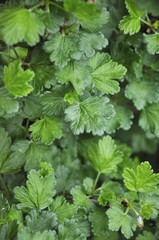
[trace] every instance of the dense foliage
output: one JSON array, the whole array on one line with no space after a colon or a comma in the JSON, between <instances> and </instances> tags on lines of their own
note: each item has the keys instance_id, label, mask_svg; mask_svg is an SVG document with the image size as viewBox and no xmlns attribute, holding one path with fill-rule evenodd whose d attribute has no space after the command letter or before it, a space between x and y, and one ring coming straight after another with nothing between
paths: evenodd
<instances>
[{"instance_id":1,"label":"dense foliage","mask_svg":"<svg viewBox=\"0 0 159 240\"><path fill-rule=\"evenodd\" d=\"M159 7L158 0L56 0L11 0L1 3L0 10L0 140L0 240L83 240L87 239L98 240L120 240L124 239L149 240L159 239L159 180L157 154L159 131Z\"/></svg>"}]
</instances>

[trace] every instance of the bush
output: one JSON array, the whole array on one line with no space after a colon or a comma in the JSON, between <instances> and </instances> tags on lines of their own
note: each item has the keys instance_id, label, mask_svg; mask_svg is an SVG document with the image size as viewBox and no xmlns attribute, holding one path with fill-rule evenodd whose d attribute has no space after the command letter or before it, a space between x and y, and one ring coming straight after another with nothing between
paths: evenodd
<instances>
[{"instance_id":1,"label":"bush","mask_svg":"<svg viewBox=\"0 0 159 240\"><path fill-rule=\"evenodd\" d=\"M157 159L157 151L159 132L159 19L159 5L157 0L146 1L142 0L75 0L10 0L0 5L0 137L0 179L1 183L0 208L0 240L58 240L83 240L87 239L102 240L134 239L139 240L158 239L159 187L159 174L153 172L151 165L158 172Z\"/></svg>"}]
</instances>

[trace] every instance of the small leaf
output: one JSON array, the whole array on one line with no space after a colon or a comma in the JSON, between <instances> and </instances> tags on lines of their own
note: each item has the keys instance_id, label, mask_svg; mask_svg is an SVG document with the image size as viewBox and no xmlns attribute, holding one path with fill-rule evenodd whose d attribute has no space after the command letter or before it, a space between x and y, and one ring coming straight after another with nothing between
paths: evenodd
<instances>
[{"instance_id":1,"label":"small leaf","mask_svg":"<svg viewBox=\"0 0 159 240\"><path fill-rule=\"evenodd\" d=\"M51 204L53 200L52 198L55 194L55 192L54 188L56 183L54 175L55 174L51 174L44 177L40 176L40 174L34 170L31 170L28 176L28 180L26 183L27 188L23 187L15 187L14 190L15 198L20 202L21 202L18 206L19 208L25 210L23 211L34 208L40 209L43 209L47 207Z\"/></svg>"},{"instance_id":2,"label":"small leaf","mask_svg":"<svg viewBox=\"0 0 159 240\"><path fill-rule=\"evenodd\" d=\"M15 44L19 42L25 41L31 46L32 46L39 42L40 38L39 39L39 35L43 35L44 31L44 25L43 23L38 16L38 15L32 12L25 8L5 8L1 11L0 20L1 34L6 44L11 45Z\"/></svg>"},{"instance_id":3,"label":"small leaf","mask_svg":"<svg viewBox=\"0 0 159 240\"><path fill-rule=\"evenodd\" d=\"M21 62L19 60L15 60L17 61L11 62L8 66L5 66L4 71L4 77L3 79L6 87L9 92L15 96L20 97L26 96L33 90L32 86L27 83L33 80L34 74L34 72L28 69L24 71L21 66Z\"/></svg>"},{"instance_id":4,"label":"small leaf","mask_svg":"<svg viewBox=\"0 0 159 240\"><path fill-rule=\"evenodd\" d=\"M128 239L133 236L133 231L135 231L137 226L137 222L136 219L127 214L124 213L121 209L116 206L111 207L106 213L108 216L109 222L108 226L111 231L119 231L120 227L121 229L122 234L124 234L125 238Z\"/></svg>"},{"instance_id":5,"label":"small leaf","mask_svg":"<svg viewBox=\"0 0 159 240\"><path fill-rule=\"evenodd\" d=\"M80 186L75 186L77 187L72 188L71 193L73 196L73 200L74 204L80 207L84 207L88 210L92 209L94 207L94 203L85 195Z\"/></svg>"},{"instance_id":6,"label":"small leaf","mask_svg":"<svg viewBox=\"0 0 159 240\"><path fill-rule=\"evenodd\" d=\"M110 58L109 54L105 53L97 53L94 57L90 59L90 65L93 69L92 75L94 83L96 88L103 92L113 94L118 92L120 88L118 82L113 79L119 79L123 77L126 72L126 68L124 66L120 65L117 63L112 61Z\"/></svg>"},{"instance_id":7,"label":"small leaf","mask_svg":"<svg viewBox=\"0 0 159 240\"><path fill-rule=\"evenodd\" d=\"M122 163L122 156L123 156L122 152L121 152L117 150L117 146L114 143L114 142L110 136L106 136L108 137L103 137L103 139L101 140L99 140L98 145L94 143L90 144L88 148L88 156L94 169L98 172L108 174L112 173L117 171L117 166L121 161Z\"/></svg>"},{"instance_id":8,"label":"small leaf","mask_svg":"<svg viewBox=\"0 0 159 240\"><path fill-rule=\"evenodd\" d=\"M150 164L148 163L150 162L144 162L137 166L137 168L135 172L134 170L128 168L124 170L123 176L125 185L128 189L132 191L147 192L153 191L158 183L159 183L159 174L154 174Z\"/></svg>"},{"instance_id":9,"label":"small leaf","mask_svg":"<svg viewBox=\"0 0 159 240\"><path fill-rule=\"evenodd\" d=\"M157 33L153 34L149 34L151 35L145 34L144 33L144 38L145 42L147 45L147 51L151 54L159 53L159 34Z\"/></svg>"},{"instance_id":10,"label":"small leaf","mask_svg":"<svg viewBox=\"0 0 159 240\"><path fill-rule=\"evenodd\" d=\"M56 138L61 138L62 134L61 128L61 124L60 120L54 117L55 116L50 117L44 116L46 117L41 118L41 120L36 120L36 122L31 125L29 129L32 132L31 135L35 141L40 140L46 144L51 144L54 140Z\"/></svg>"},{"instance_id":11,"label":"small leaf","mask_svg":"<svg viewBox=\"0 0 159 240\"><path fill-rule=\"evenodd\" d=\"M81 102L76 102L67 108L66 108L65 112L66 116L65 117L65 121L70 122L71 122L71 128L74 134L79 134L84 132L85 129L87 133L93 132L93 135L102 135L104 132L106 128L107 124L107 119L109 119L114 116L115 113L113 108L111 104L108 103L108 98L104 97L92 96Z\"/></svg>"},{"instance_id":12,"label":"small leaf","mask_svg":"<svg viewBox=\"0 0 159 240\"><path fill-rule=\"evenodd\" d=\"M49 209L57 215L58 222L59 224L63 224L65 222L69 219L72 219L77 210L76 206L72 204L67 203L64 197L62 196L57 196L56 198L50 206Z\"/></svg>"}]
</instances>

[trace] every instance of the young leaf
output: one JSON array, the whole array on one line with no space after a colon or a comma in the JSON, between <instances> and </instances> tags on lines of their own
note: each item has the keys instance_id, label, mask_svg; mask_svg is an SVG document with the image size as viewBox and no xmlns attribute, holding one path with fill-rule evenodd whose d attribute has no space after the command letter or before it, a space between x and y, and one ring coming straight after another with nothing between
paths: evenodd
<instances>
[{"instance_id":1,"label":"young leaf","mask_svg":"<svg viewBox=\"0 0 159 240\"><path fill-rule=\"evenodd\" d=\"M113 94L118 92L120 88L119 87L119 83L112 79L119 79L123 77L126 72L126 68L124 66L120 65L117 63L112 61L110 58L109 54L105 53L97 53L94 57L90 59L90 65L93 69L92 75L94 83L96 88L103 92Z\"/></svg>"},{"instance_id":2,"label":"young leaf","mask_svg":"<svg viewBox=\"0 0 159 240\"><path fill-rule=\"evenodd\" d=\"M23 211L34 208L40 209L43 209L47 207L51 204L53 200L52 198L55 194L55 192L54 188L56 184L55 178L53 174L43 177L40 176L39 173L34 170L31 170L28 176L28 180L26 183L27 188L23 187L15 187L14 190L15 198L20 202L21 202L18 206L19 208L25 210Z\"/></svg>"},{"instance_id":3,"label":"young leaf","mask_svg":"<svg viewBox=\"0 0 159 240\"><path fill-rule=\"evenodd\" d=\"M159 101L159 87L157 83L158 82L148 81L144 81L136 80L138 81L133 81L131 82L126 86L125 95L128 99L131 99L134 103L134 104L138 110L140 110L144 108L147 104L148 103L150 104L155 103Z\"/></svg>"},{"instance_id":4,"label":"young leaf","mask_svg":"<svg viewBox=\"0 0 159 240\"><path fill-rule=\"evenodd\" d=\"M116 198L116 197L113 191L107 191L105 192L100 195L99 194L98 201L99 205L104 206L106 206L107 202L112 200Z\"/></svg>"},{"instance_id":5,"label":"young leaf","mask_svg":"<svg viewBox=\"0 0 159 240\"><path fill-rule=\"evenodd\" d=\"M159 182L159 174L154 174L150 164L148 163L150 162L144 162L137 166L137 168L135 172L134 170L128 168L124 170L123 176L125 185L128 189L132 191L147 192L153 191L156 187L156 186Z\"/></svg>"},{"instance_id":6,"label":"young leaf","mask_svg":"<svg viewBox=\"0 0 159 240\"><path fill-rule=\"evenodd\" d=\"M56 138L61 138L62 134L61 128L61 124L60 120L54 117L55 116L49 117L45 116L39 120L37 120L30 126L29 130L32 132L31 135L35 141L40 140L46 144L51 144L54 140Z\"/></svg>"},{"instance_id":7,"label":"young leaf","mask_svg":"<svg viewBox=\"0 0 159 240\"><path fill-rule=\"evenodd\" d=\"M33 80L34 74L34 72L28 69L24 71L21 66L21 62L19 60L15 60L15 61L10 63L9 65L4 67L4 75L3 79L6 87L9 92L15 96L20 97L26 96L33 90L32 86L27 83Z\"/></svg>"},{"instance_id":8,"label":"young leaf","mask_svg":"<svg viewBox=\"0 0 159 240\"><path fill-rule=\"evenodd\" d=\"M44 31L44 27L45 27L43 23L38 16L38 15L32 12L25 8L4 8L1 13L0 18L1 35L6 44L11 45L15 44L19 42L25 41L31 46L35 45L40 40L39 35L43 35Z\"/></svg>"},{"instance_id":9,"label":"young leaf","mask_svg":"<svg viewBox=\"0 0 159 240\"><path fill-rule=\"evenodd\" d=\"M128 34L128 32L131 36L132 35L139 32L140 31L141 25L139 17L135 17L130 15L131 16L124 16L122 20L120 22L119 26L120 30L123 30L124 32L124 34Z\"/></svg>"},{"instance_id":10,"label":"young leaf","mask_svg":"<svg viewBox=\"0 0 159 240\"><path fill-rule=\"evenodd\" d=\"M159 114L158 116L159 108L159 103L155 103L157 104L153 104L147 107L141 112L139 120L139 126L143 129L149 133L151 133L157 136L158 138L159 136Z\"/></svg>"},{"instance_id":11,"label":"young leaf","mask_svg":"<svg viewBox=\"0 0 159 240\"><path fill-rule=\"evenodd\" d=\"M147 203L143 205L140 211L140 213L142 217L142 218L149 219L150 217L153 213L153 207L152 209L153 204L147 204Z\"/></svg>"},{"instance_id":12,"label":"young leaf","mask_svg":"<svg viewBox=\"0 0 159 240\"><path fill-rule=\"evenodd\" d=\"M108 217L109 221L109 222L108 226L111 231L119 231L120 227L122 234L126 237L124 238L128 239L133 236L133 231L135 231L137 226L137 222L136 219L127 214L124 213L119 207L115 206L111 207L106 213Z\"/></svg>"},{"instance_id":13,"label":"young leaf","mask_svg":"<svg viewBox=\"0 0 159 240\"><path fill-rule=\"evenodd\" d=\"M64 197L62 196L57 196L53 203L50 205L49 210L50 210L56 214L57 216L58 222L59 224L63 224L66 220L73 218L73 217L75 214L77 210L76 206L72 204L67 203Z\"/></svg>"},{"instance_id":14,"label":"young leaf","mask_svg":"<svg viewBox=\"0 0 159 240\"><path fill-rule=\"evenodd\" d=\"M151 35L145 34L144 33L144 38L145 42L147 45L146 44L147 50L150 54L152 54L159 53L159 34L157 33L153 34L149 34Z\"/></svg>"},{"instance_id":15,"label":"young leaf","mask_svg":"<svg viewBox=\"0 0 159 240\"><path fill-rule=\"evenodd\" d=\"M111 104L108 104L108 98L95 96L93 98L92 96L81 102L76 102L67 108L66 108L65 112L66 116L65 117L65 121L70 122L71 122L71 128L74 134L79 134L84 132L85 129L87 133L93 132L93 135L102 135L104 132L106 128L107 123L107 119L114 116L115 113L113 108Z\"/></svg>"},{"instance_id":16,"label":"young leaf","mask_svg":"<svg viewBox=\"0 0 159 240\"><path fill-rule=\"evenodd\" d=\"M90 86L92 82L91 71L90 67L86 65L82 62L81 61L79 62L71 61L63 68L59 69L56 76L58 80L58 82L62 83L66 83L69 81L71 82L74 87L75 91L80 95L84 92L83 91L86 87L90 87Z\"/></svg>"},{"instance_id":17,"label":"young leaf","mask_svg":"<svg viewBox=\"0 0 159 240\"><path fill-rule=\"evenodd\" d=\"M130 15L124 16L122 20L120 21L119 28L122 30L124 30L124 34L128 34L133 35L135 33L139 32L140 28L141 28L140 17L146 13L144 12L146 11L137 9L136 4L136 0L125 0L126 6Z\"/></svg>"},{"instance_id":18,"label":"young leaf","mask_svg":"<svg viewBox=\"0 0 159 240\"><path fill-rule=\"evenodd\" d=\"M101 140L99 140L98 145L94 143L90 144L88 148L88 156L94 169L98 172L108 174L112 173L117 171L117 166L121 161L122 163L122 156L123 156L122 152L121 152L117 150L117 146L114 143L114 142L110 136L106 136L108 137L105 137Z\"/></svg>"}]
</instances>

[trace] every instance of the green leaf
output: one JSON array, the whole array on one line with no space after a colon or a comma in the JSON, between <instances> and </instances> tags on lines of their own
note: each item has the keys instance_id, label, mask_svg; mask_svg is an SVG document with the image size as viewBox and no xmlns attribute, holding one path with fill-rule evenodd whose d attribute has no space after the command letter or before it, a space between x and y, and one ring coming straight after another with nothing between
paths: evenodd
<instances>
[{"instance_id":1,"label":"green leaf","mask_svg":"<svg viewBox=\"0 0 159 240\"><path fill-rule=\"evenodd\" d=\"M61 25L63 25L64 21L64 18L63 17L59 15L54 12L52 13L53 12L48 12L42 11L41 8L39 12L38 12L41 19L45 25L46 29L48 32L53 34L54 33L58 32Z\"/></svg>"},{"instance_id":2,"label":"green leaf","mask_svg":"<svg viewBox=\"0 0 159 240\"><path fill-rule=\"evenodd\" d=\"M48 231L46 230L42 232L37 232L31 231L28 227L27 229L26 227L22 229L18 234L18 240L32 240L30 239L35 240L56 240L58 239L55 231L50 231L50 230Z\"/></svg>"},{"instance_id":3,"label":"green leaf","mask_svg":"<svg viewBox=\"0 0 159 240\"><path fill-rule=\"evenodd\" d=\"M40 163L43 162L47 161L48 163L52 163L52 158L55 161L58 156L58 152L56 147L51 145L45 145L41 143L37 142L30 141L24 140L18 140L20 141L16 141L11 147L12 154L10 156L10 162L11 166L16 166L17 168L21 168L24 164L24 169L25 171L29 171L32 169L39 170L40 166Z\"/></svg>"},{"instance_id":4,"label":"green leaf","mask_svg":"<svg viewBox=\"0 0 159 240\"><path fill-rule=\"evenodd\" d=\"M67 88L64 86L58 86L58 85L50 92L46 92L40 97L41 103L43 106L43 111L44 115L50 116L54 115L58 115L57 116L62 114L64 110L67 105L67 104L64 99L65 95L67 92Z\"/></svg>"},{"instance_id":5,"label":"green leaf","mask_svg":"<svg viewBox=\"0 0 159 240\"><path fill-rule=\"evenodd\" d=\"M123 176L125 185L128 189L132 191L147 192L153 191L156 187L156 186L159 182L159 174L154 174L150 164L148 163L150 162L144 162L137 166L137 168L135 172L134 170L128 168L124 170Z\"/></svg>"},{"instance_id":6,"label":"green leaf","mask_svg":"<svg viewBox=\"0 0 159 240\"><path fill-rule=\"evenodd\" d=\"M73 196L73 200L74 204L80 207L84 207L88 210L92 209L94 207L94 203L85 195L80 186L75 186L77 187L72 188L71 193Z\"/></svg>"},{"instance_id":7,"label":"green leaf","mask_svg":"<svg viewBox=\"0 0 159 240\"><path fill-rule=\"evenodd\" d=\"M63 192L68 191L77 184L79 183L77 174L74 172L72 171L71 173L71 168L69 169L70 168L63 166L65 165L58 165L58 167L56 169L55 173L57 184L56 183L56 188L55 188L57 192L58 193L59 193ZM78 163L74 161L72 164L73 165ZM65 157L65 163L66 161L66 155Z\"/></svg>"},{"instance_id":8,"label":"green leaf","mask_svg":"<svg viewBox=\"0 0 159 240\"><path fill-rule=\"evenodd\" d=\"M39 120L37 120L31 125L30 126L29 131L33 132L31 134L31 135L35 141L40 140L46 144L51 144L54 140L56 138L61 138L62 134L61 128L61 124L60 120L54 117L55 116L49 117L45 116Z\"/></svg>"},{"instance_id":9,"label":"green leaf","mask_svg":"<svg viewBox=\"0 0 159 240\"><path fill-rule=\"evenodd\" d=\"M159 34L157 33L153 34L151 34L147 35L149 34L144 34L144 40L147 45L146 44L147 50L150 54L152 54L159 53Z\"/></svg>"},{"instance_id":10,"label":"green leaf","mask_svg":"<svg viewBox=\"0 0 159 240\"><path fill-rule=\"evenodd\" d=\"M144 204L141 209L140 212L140 213L142 217L142 218L149 219L150 217L153 213L153 207L152 209L153 204Z\"/></svg>"},{"instance_id":11,"label":"green leaf","mask_svg":"<svg viewBox=\"0 0 159 240\"><path fill-rule=\"evenodd\" d=\"M56 76L58 80L58 82L62 83L66 83L69 81L71 82L74 87L74 88L77 93L77 94L81 95L86 87L90 87L91 83L92 83L91 70L89 66L85 65L85 63L81 62L70 61L64 68L59 69Z\"/></svg>"},{"instance_id":12,"label":"green leaf","mask_svg":"<svg viewBox=\"0 0 159 240\"><path fill-rule=\"evenodd\" d=\"M60 240L86 240L87 238L90 234L90 227L88 221L84 220L85 221L80 221L76 222L73 218L72 220L65 222L64 225L59 225L58 230L58 236Z\"/></svg>"},{"instance_id":13,"label":"green leaf","mask_svg":"<svg viewBox=\"0 0 159 240\"><path fill-rule=\"evenodd\" d=\"M90 65L93 69L92 75L94 83L96 88L103 92L113 94L118 92L120 88L119 87L119 83L113 79L121 79L126 72L126 68L124 66L120 65L117 63L112 61L110 58L109 54L105 53L97 53L94 57L90 59Z\"/></svg>"},{"instance_id":14,"label":"green leaf","mask_svg":"<svg viewBox=\"0 0 159 240\"><path fill-rule=\"evenodd\" d=\"M4 8L1 13L0 18L0 20L1 34L6 44L11 45L15 44L19 42L25 41L31 46L32 46L39 42L40 38L39 39L39 35L43 35L44 31L44 25L43 23L38 16L38 15L24 8Z\"/></svg>"},{"instance_id":15,"label":"green leaf","mask_svg":"<svg viewBox=\"0 0 159 240\"><path fill-rule=\"evenodd\" d=\"M102 210L104 209L97 208L94 208L92 213L90 213L88 218L92 225L92 230L95 236L104 236L108 235L108 219L105 213L106 212Z\"/></svg>"},{"instance_id":16,"label":"green leaf","mask_svg":"<svg viewBox=\"0 0 159 240\"><path fill-rule=\"evenodd\" d=\"M51 205L50 204L49 210L50 210L56 214L58 220L57 220L59 224L62 224L69 219L73 218L77 210L76 206L72 204L67 203L64 197L62 196L57 196Z\"/></svg>"},{"instance_id":17,"label":"green leaf","mask_svg":"<svg viewBox=\"0 0 159 240\"><path fill-rule=\"evenodd\" d=\"M93 187L94 181L92 178L86 177L83 182L83 185L87 194L91 195Z\"/></svg>"},{"instance_id":18,"label":"green leaf","mask_svg":"<svg viewBox=\"0 0 159 240\"><path fill-rule=\"evenodd\" d=\"M40 117L41 116L42 108L41 102L39 96L28 96L25 100L24 108L24 112L27 118L29 118L31 120L35 120L35 119Z\"/></svg>"},{"instance_id":19,"label":"green leaf","mask_svg":"<svg viewBox=\"0 0 159 240\"><path fill-rule=\"evenodd\" d=\"M119 231L120 227L122 234L126 237L124 238L128 239L133 236L133 231L137 230L136 229L137 223L136 219L127 214L124 213L121 209L116 206L111 207L106 213L108 216L109 222L108 226L111 231Z\"/></svg>"},{"instance_id":20,"label":"green leaf","mask_svg":"<svg viewBox=\"0 0 159 240\"><path fill-rule=\"evenodd\" d=\"M14 197L21 203L17 205L20 209L27 210L34 208L40 209L44 209L49 206L52 202L53 201L52 197L55 195L55 191L54 188L56 183L54 175L52 174L49 175L44 177L40 176L39 173L34 170L31 170L28 176L28 180L26 183L27 188L23 187L18 187L18 186L14 188Z\"/></svg>"},{"instance_id":21,"label":"green leaf","mask_svg":"<svg viewBox=\"0 0 159 240\"><path fill-rule=\"evenodd\" d=\"M0 91L0 115L2 115L6 113L9 114L7 113L11 114L9 113L14 113L18 112L19 108L19 104L17 100L9 93L5 90L7 89L3 89L1 90Z\"/></svg>"},{"instance_id":22,"label":"green leaf","mask_svg":"<svg viewBox=\"0 0 159 240\"><path fill-rule=\"evenodd\" d=\"M12 206L8 213L7 218L6 218L8 222L11 221L12 221L16 220L19 225L19 229L21 229L23 226L23 218L22 211L17 209L15 205L12 205Z\"/></svg>"},{"instance_id":23,"label":"green leaf","mask_svg":"<svg viewBox=\"0 0 159 240\"><path fill-rule=\"evenodd\" d=\"M112 173L117 171L117 166L121 161L122 163L122 156L123 156L122 152L121 152L117 150L117 146L114 143L114 142L110 136L106 136L108 137L103 137L103 139L101 140L99 140L98 145L94 143L90 144L88 147L88 156L94 169L98 172L108 174Z\"/></svg>"},{"instance_id":24,"label":"green leaf","mask_svg":"<svg viewBox=\"0 0 159 240\"><path fill-rule=\"evenodd\" d=\"M4 67L4 77L3 79L6 87L9 92L15 96L20 97L26 96L33 90L32 86L27 83L33 80L34 74L34 72L28 69L24 71L21 66L22 63L18 60L17 60L13 62L12 62L7 66Z\"/></svg>"},{"instance_id":25,"label":"green leaf","mask_svg":"<svg viewBox=\"0 0 159 240\"><path fill-rule=\"evenodd\" d=\"M141 16L145 13L145 10L143 10L137 9L137 0L126 0L125 3L128 10L129 14L135 17L136 16L140 17Z\"/></svg>"},{"instance_id":26,"label":"green leaf","mask_svg":"<svg viewBox=\"0 0 159 240\"><path fill-rule=\"evenodd\" d=\"M98 201L99 205L104 206L106 206L107 202L112 200L116 198L116 197L113 191L107 191L105 192L100 195L99 194Z\"/></svg>"},{"instance_id":27,"label":"green leaf","mask_svg":"<svg viewBox=\"0 0 159 240\"><path fill-rule=\"evenodd\" d=\"M118 182L113 181L109 180L110 181L105 181L101 186L101 193L105 192L110 191L114 192L116 196L119 196L123 194L123 190L120 183Z\"/></svg>"},{"instance_id":28,"label":"green leaf","mask_svg":"<svg viewBox=\"0 0 159 240\"><path fill-rule=\"evenodd\" d=\"M140 28L141 28L140 17L146 13L144 12L146 11L137 9L136 4L136 0L125 0L126 6L130 15L124 16L122 20L120 21L119 28L124 31L124 34L128 34L133 35L135 33L139 32Z\"/></svg>"},{"instance_id":29,"label":"green leaf","mask_svg":"<svg viewBox=\"0 0 159 240\"><path fill-rule=\"evenodd\" d=\"M114 117L108 120L106 131L109 134L113 133L118 129L120 129L129 130L132 124L132 118L134 117L133 112L126 108L125 107L114 104L113 105L116 113Z\"/></svg>"},{"instance_id":30,"label":"green leaf","mask_svg":"<svg viewBox=\"0 0 159 240\"><path fill-rule=\"evenodd\" d=\"M152 233L150 232L145 231L144 230L143 235L139 234L136 239L137 240L151 240L149 239L153 240L157 240L156 239Z\"/></svg>"},{"instance_id":31,"label":"green leaf","mask_svg":"<svg viewBox=\"0 0 159 240\"><path fill-rule=\"evenodd\" d=\"M106 25L109 20L109 18L110 16L108 11L104 8L102 9L101 10L101 11L98 17L91 20L93 21L89 22L82 22L82 21L80 22L83 29L84 29L89 32L97 32L103 29L104 25Z\"/></svg>"},{"instance_id":32,"label":"green leaf","mask_svg":"<svg viewBox=\"0 0 159 240\"><path fill-rule=\"evenodd\" d=\"M143 129L149 133L151 133L158 137L159 137L159 113L158 115L159 109L159 103L155 103L157 104L153 104L147 107L141 112L139 120L139 126Z\"/></svg>"},{"instance_id":33,"label":"green leaf","mask_svg":"<svg viewBox=\"0 0 159 240\"><path fill-rule=\"evenodd\" d=\"M128 34L132 35L140 31L141 25L139 17L135 17L130 15L131 16L124 16L122 20L120 22L119 26L120 30L124 31L124 34Z\"/></svg>"},{"instance_id":34,"label":"green leaf","mask_svg":"<svg viewBox=\"0 0 159 240\"><path fill-rule=\"evenodd\" d=\"M158 82L148 81L142 81L139 80L131 82L126 86L125 95L128 99L131 99L134 103L134 104L138 110L140 110L144 108L147 104L148 103L150 104L155 103L159 101L159 87L157 83Z\"/></svg>"},{"instance_id":35,"label":"green leaf","mask_svg":"<svg viewBox=\"0 0 159 240\"><path fill-rule=\"evenodd\" d=\"M71 122L71 128L74 134L79 134L84 132L84 130L88 133L92 132L94 136L95 135L102 135L104 132L106 128L107 123L107 119L109 119L114 116L114 110L111 104L108 104L108 98L106 97L91 96L82 102L76 102L67 108L66 107L65 114L66 114L65 119L66 122Z\"/></svg>"},{"instance_id":36,"label":"green leaf","mask_svg":"<svg viewBox=\"0 0 159 240\"><path fill-rule=\"evenodd\" d=\"M75 15L79 20L81 22L91 23L94 20L98 18L101 12L101 11L97 6L96 4L92 4L87 2L83 2L79 1L73 2L73 0L64 0L64 6L65 10L69 12L73 12Z\"/></svg>"},{"instance_id":37,"label":"green leaf","mask_svg":"<svg viewBox=\"0 0 159 240\"><path fill-rule=\"evenodd\" d=\"M84 32L81 37L80 44L80 50L85 53L86 57L93 57L94 53L95 55L95 50L102 50L102 48L104 48L108 45L108 41L107 40L102 33L88 33Z\"/></svg>"},{"instance_id":38,"label":"green leaf","mask_svg":"<svg viewBox=\"0 0 159 240\"><path fill-rule=\"evenodd\" d=\"M9 161L10 147L11 143L11 139L8 135L8 131L7 133L3 128L0 128L0 134L1 138L0 145L0 173L13 173L17 171L17 169L13 167L12 166Z\"/></svg>"},{"instance_id":39,"label":"green leaf","mask_svg":"<svg viewBox=\"0 0 159 240\"><path fill-rule=\"evenodd\" d=\"M40 231L48 230L52 229L56 226L57 222L57 218L55 214L51 212L38 210L32 209L26 217L25 219L26 223L26 226L31 230L35 232Z\"/></svg>"},{"instance_id":40,"label":"green leaf","mask_svg":"<svg viewBox=\"0 0 159 240\"><path fill-rule=\"evenodd\" d=\"M50 88L51 86L56 84L55 69L52 63L50 63L49 56L44 52L43 52L41 48L37 47L35 48L34 48L31 54L30 67L33 71L34 71L35 75L32 82L32 85L34 89L34 93L38 94L44 87L46 88Z\"/></svg>"},{"instance_id":41,"label":"green leaf","mask_svg":"<svg viewBox=\"0 0 159 240\"><path fill-rule=\"evenodd\" d=\"M51 39L50 39L44 43L44 47L43 48L46 53L50 53L50 58L51 62L55 62L55 65L59 67L60 68L65 66L71 58L78 60L81 58L82 53L78 51L79 45L79 40L75 35L70 33L71 34L65 35L64 33L62 34L58 32L59 33L54 34Z\"/></svg>"}]
</instances>

